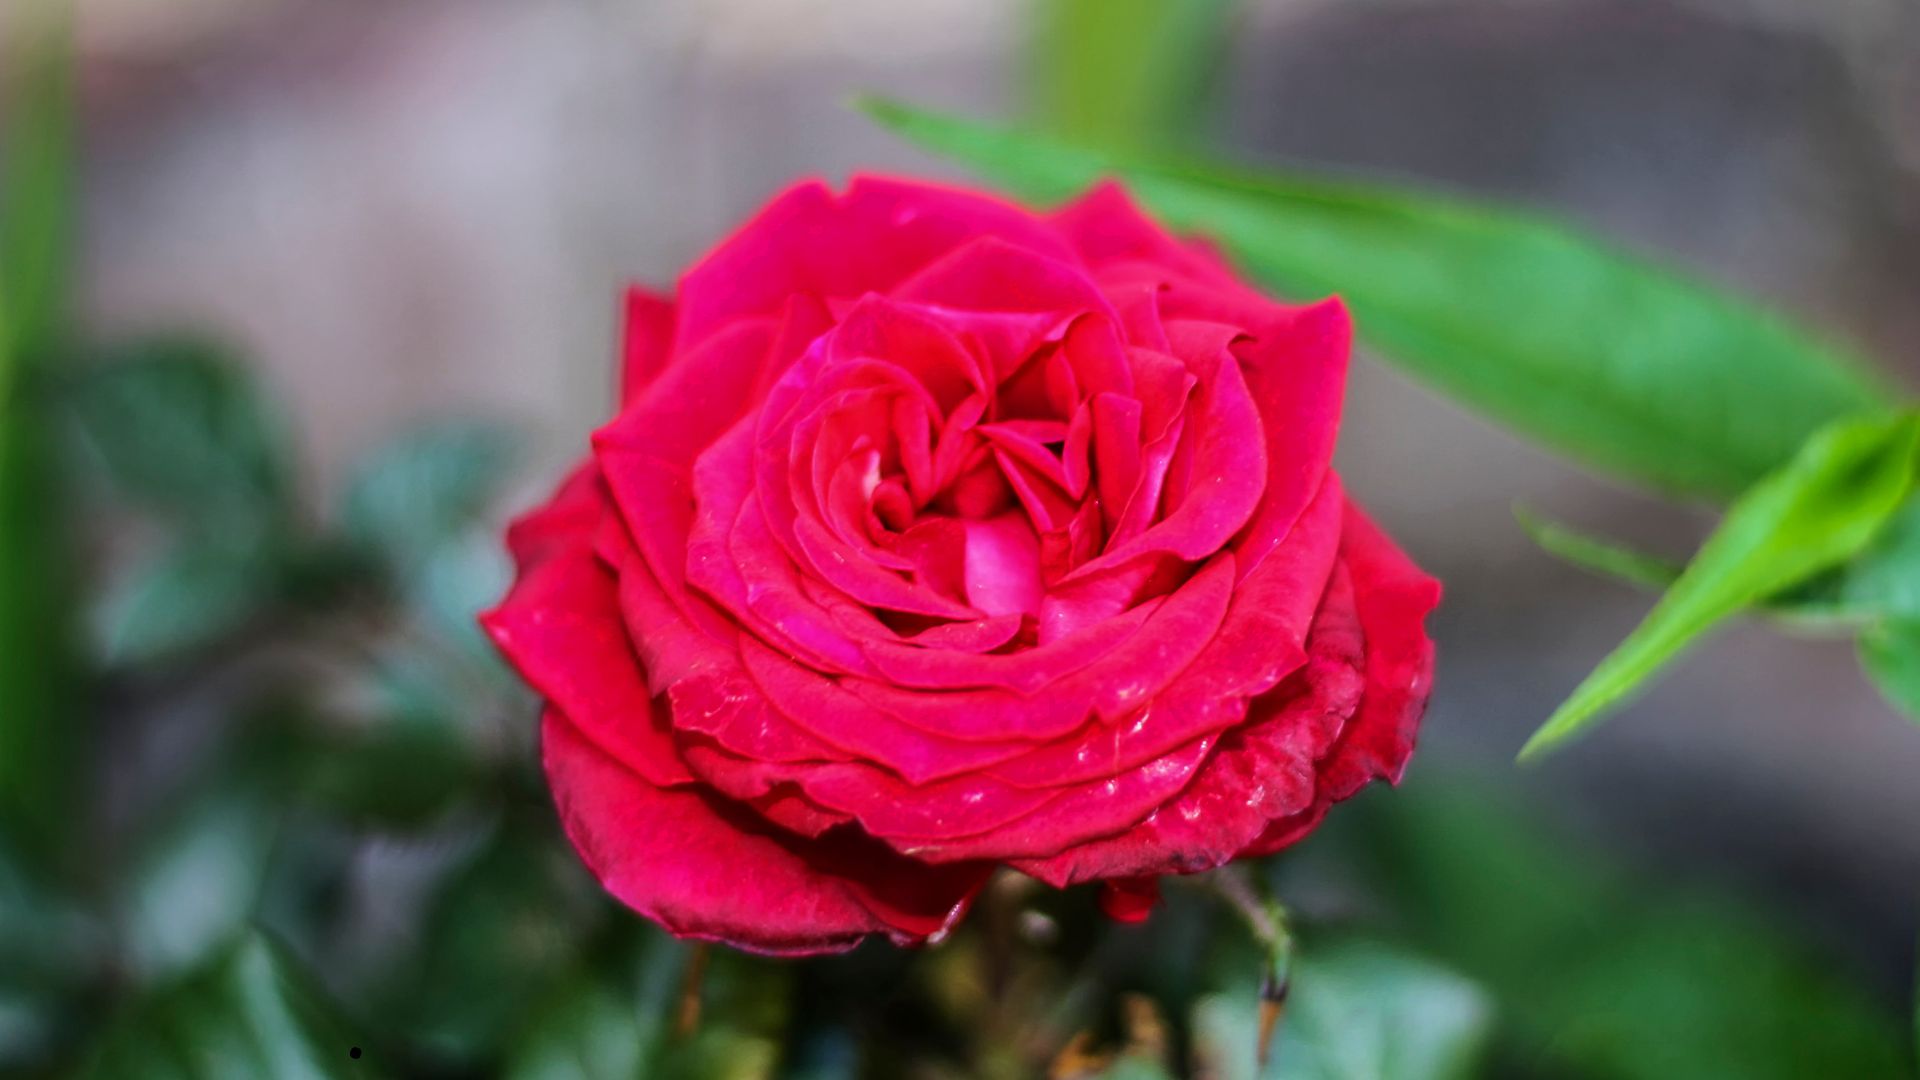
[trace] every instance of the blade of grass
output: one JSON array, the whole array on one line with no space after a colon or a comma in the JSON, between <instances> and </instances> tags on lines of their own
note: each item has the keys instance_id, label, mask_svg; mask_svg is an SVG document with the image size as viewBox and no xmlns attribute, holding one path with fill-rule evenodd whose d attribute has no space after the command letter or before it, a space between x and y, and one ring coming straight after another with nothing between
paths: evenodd
<instances>
[{"instance_id":1,"label":"blade of grass","mask_svg":"<svg viewBox=\"0 0 1920 1080\"><path fill-rule=\"evenodd\" d=\"M4 75L14 107L7 119L4 188L0 193L0 452L0 778L0 819L22 851L52 859L66 848L61 839L74 816L69 803L78 743L78 719L72 711L73 673L70 582L49 420L36 401L48 365L66 328L71 176L70 57L64 6L47 3L19 17L24 28Z\"/></svg>"}]
</instances>

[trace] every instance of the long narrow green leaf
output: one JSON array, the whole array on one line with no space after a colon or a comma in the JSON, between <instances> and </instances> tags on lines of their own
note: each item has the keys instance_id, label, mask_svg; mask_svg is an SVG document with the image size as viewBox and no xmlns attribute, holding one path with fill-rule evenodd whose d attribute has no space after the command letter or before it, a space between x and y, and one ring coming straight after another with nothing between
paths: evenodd
<instances>
[{"instance_id":1,"label":"long narrow green leaf","mask_svg":"<svg viewBox=\"0 0 1920 1080\"><path fill-rule=\"evenodd\" d=\"M1761 482L1731 507L1721 524L1647 618L1596 668L1523 748L1521 760L1537 757L1581 732L1605 711L1620 702L1721 619L1848 559L1863 548L1912 491L1920 442L1920 416L1876 417L1837 422L1815 436L1789 464Z\"/></svg>"},{"instance_id":2,"label":"long narrow green leaf","mask_svg":"<svg viewBox=\"0 0 1920 1080\"><path fill-rule=\"evenodd\" d=\"M1043 127L1060 135L1114 148L1159 146L1193 135L1195 115L1203 103L1225 47L1234 0L1041 0L1034 7L1035 27L1029 64L1036 118Z\"/></svg>"},{"instance_id":3,"label":"long narrow green leaf","mask_svg":"<svg viewBox=\"0 0 1920 1080\"><path fill-rule=\"evenodd\" d=\"M1686 568L1682 563L1629 548L1614 541L1586 534L1563 524L1546 519L1517 504L1513 509L1520 525L1542 549L1571 565L1648 591L1662 592L1678 580ZM1876 605L1864 603L1841 589L1858 563L1869 556L1863 555L1852 564L1765 598L1759 604L1760 610L1784 629L1805 633L1853 633L1880 620L1886 614ZM1879 550L1888 533L1894 531L1901 517L1897 514L1882 530L1867 552Z\"/></svg>"},{"instance_id":4,"label":"long narrow green leaf","mask_svg":"<svg viewBox=\"0 0 1920 1080\"><path fill-rule=\"evenodd\" d=\"M1354 308L1359 332L1391 361L1465 403L1592 468L1661 490L1729 498L1791 457L1803 440L1829 421L1879 408L1895 398L1853 360L1760 309L1547 219L1405 190L1095 151L1051 139L881 101L862 103L879 122L923 147L957 159L1024 197L1045 201L1067 198L1102 176L1118 176L1169 226L1208 234L1267 286L1298 298L1338 293Z\"/></svg>"},{"instance_id":5,"label":"long narrow green leaf","mask_svg":"<svg viewBox=\"0 0 1920 1080\"><path fill-rule=\"evenodd\" d=\"M0 823L24 852L54 860L68 849L61 839L73 818L70 803L80 726L73 705L70 546L64 540L49 422L39 403L44 370L58 349L67 321L67 266L70 187L69 57L65 23L47 5L34 2L18 16L18 48L0 71L12 107L6 125L4 189L0 191L0 462Z\"/></svg>"},{"instance_id":6,"label":"long narrow green leaf","mask_svg":"<svg viewBox=\"0 0 1920 1080\"><path fill-rule=\"evenodd\" d=\"M1594 537L1537 515L1524 506L1516 504L1513 509L1516 520L1533 541L1544 550L1570 564L1583 569L1645 588L1664 589L1678 579L1685 567L1675 561L1637 551L1612 541Z\"/></svg>"}]
</instances>

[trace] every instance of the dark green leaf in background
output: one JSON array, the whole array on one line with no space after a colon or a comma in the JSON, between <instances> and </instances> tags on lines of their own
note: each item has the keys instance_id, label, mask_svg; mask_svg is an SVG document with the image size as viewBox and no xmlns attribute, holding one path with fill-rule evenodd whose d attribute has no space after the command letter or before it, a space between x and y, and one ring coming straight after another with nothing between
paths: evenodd
<instances>
[{"instance_id":1,"label":"dark green leaf in background","mask_svg":"<svg viewBox=\"0 0 1920 1080\"><path fill-rule=\"evenodd\" d=\"M660 1058L671 1035L690 947L648 927L632 945L618 950L617 963L590 965L531 1012L507 1057L506 1075L512 1080L618 1080L649 1075L649 1067Z\"/></svg>"},{"instance_id":2,"label":"dark green leaf in background","mask_svg":"<svg viewBox=\"0 0 1920 1080\"><path fill-rule=\"evenodd\" d=\"M232 550L216 544L188 542L123 572L99 595L91 618L99 655L111 664L143 664L192 650L225 637L245 625L277 588L276 566L262 548L243 546Z\"/></svg>"},{"instance_id":3,"label":"dark green leaf in background","mask_svg":"<svg viewBox=\"0 0 1920 1080\"><path fill-rule=\"evenodd\" d=\"M157 989L113 1022L87 1075L104 1080L324 1080L347 1077L362 1080L383 1075L374 1049L351 1029L282 947L255 931L189 978Z\"/></svg>"},{"instance_id":4,"label":"dark green leaf in background","mask_svg":"<svg viewBox=\"0 0 1920 1080\"><path fill-rule=\"evenodd\" d=\"M489 512L506 481L516 453L516 440L508 429L487 421L460 419L439 421L411 430L372 452L358 464L345 492L338 517L351 549L380 571L405 608L435 640L454 645L471 677L488 681L495 700L511 695L511 681L476 625L477 612L498 599L511 579L511 567L494 531Z\"/></svg>"},{"instance_id":5,"label":"dark green leaf in background","mask_svg":"<svg viewBox=\"0 0 1920 1080\"><path fill-rule=\"evenodd\" d=\"M287 806L281 763L263 735L255 733L188 787L180 804L160 819L128 862L118 892L118 924L125 948L124 965L141 983L161 983L200 966L245 933L264 889L273 849Z\"/></svg>"},{"instance_id":6,"label":"dark green leaf in background","mask_svg":"<svg viewBox=\"0 0 1920 1080\"><path fill-rule=\"evenodd\" d=\"M1877 408L1894 398L1854 360L1761 309L1544 218L1373 184L1342 183L1274 170L1259 172L1107 152L888 102L868 101L864 106L881 123L927 149L951 156L1024 197L1049 202L1067 198L1103 176L1118 176L1166 225L1210 236L1265 285L1295 299L1340 294L1354 310L1358 332L1398 365L1462 402L1594 469L1662 490L1724 498L1732 496L1791 457L1803 440L1832 419Z\"/></svg>"},{"instance_id":7,"label":"dark green leaf in background","mask_svg":"<svg viewBox=\"0 0 1920 1080\"><path fill-rule=\"evenodd\" d=\"M482 844L437 881L423 908L421 936L407 953L392 958L392 970L379 973L375 999L354 1004L368 1008L430 1060L472 1068L499 1056L535 1004L548 1000L590 956L586 946L605 912L544 813L538 827L512 819L491 827Z\"/></svg>"},{"instance_id":8,"label":"dark green leaf in background","mask_svg":"<svg viewBox=\"0 0 1920 1080\"><path fill-rule=\"evenodd\" d=\"M510 432L496 424L473 420L446 420L413 429L372 453L358 465L345 494L339 518L346 535L401 575L413 571L442 546L474 526L497 497L515 453L515 441Z\"/></svg>"},{"instance_id":9,"label":"dark green leaf in background","mask_svg":"<svg viewBox=\"0 0 1920 1080\"><path fill-rule=\"evenodd\" d=\"M1688 567L1643 622L1587 678L1522 749L1522 759L1540 755L1573 736L1640 687L1655 672L1722 619L1850 558L1864 547L1913 490L1916 458L1920 453L1920 417L1839 421L1814 437L1790 463L1755 486L1734 505Z\"/></svg>"},{"instance_id":10,"label":"dark green leaf in background","mask_svg":"<svg viewBox=\"0 0 1920 1080\"><path fill-rule=\"evenodd\" d=\"M199 532L219 534L231 544L263 542L291 511L292 453L288 435L237 358L218 345L188 337L140 342L108 353L73 379L67 393L83 448L119 496L166 516L171 522Z\"/></svg>"}]
</instances>

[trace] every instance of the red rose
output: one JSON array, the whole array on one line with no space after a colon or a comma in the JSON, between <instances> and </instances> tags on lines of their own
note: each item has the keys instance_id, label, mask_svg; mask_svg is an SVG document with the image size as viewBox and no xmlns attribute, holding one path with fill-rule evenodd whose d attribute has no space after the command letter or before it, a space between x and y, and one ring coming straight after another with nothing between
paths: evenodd
<instances>
[{"instance_id":1,"label":"red rose","mask_svg":"<svg viewBox=\"0 0 1920 1080\"><path fill-rule=\"evenodd\" d=\"M1103 880L1116 915L1143 915L1155 880L1286 847L1369 780L1400 776L1428 693L1433 651L1421 625L1439 590L1358 511L1330 467L1350 342L1349 318L1337 300L1294 309L1258 296L1205 251L1167 236L1108 185L1045 217L982 195L894 180L859 179L841 196L814 182L787 191L682 278L674 296L629 295L622 408L557 495L510 530L519 581L485 627L544 699L544 763L566 830L587 864L617 898L679 934L780 954L840 950L875 932L907 944L944 934L997 865L1058 885Z\"/></svg>"}]
</instances>

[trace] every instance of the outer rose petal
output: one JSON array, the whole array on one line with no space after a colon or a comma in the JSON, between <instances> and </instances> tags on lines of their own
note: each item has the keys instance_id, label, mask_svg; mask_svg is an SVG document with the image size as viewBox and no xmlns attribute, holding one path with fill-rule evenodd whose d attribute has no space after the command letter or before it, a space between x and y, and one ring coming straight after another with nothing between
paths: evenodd
<instances>
[{"instance_id":1,"label":"outer rose petal","mask_svg":"<svg viewBox=\"0 0 1920 1080\"><path fill-rule=\"evenodd\" d=\"M850 300L870 292L885 292L956 247L983 236L996 236L1034 251L1070 259L1073 252L1055 233L1023 209L978 193L872 177L856 177L842 196L816 181L799 184L782 194L680 279L678 294L682 310L674 347L678 354L735 319L773 313L790 294L801 293Z\"/></svg>"},{"instance_id":2,"label":"outer rose petal","mask_svg":"<svg viewBox=\"0 0 1920 1080\"><path fill-rule=\"evenodd\" d=\"M1377 778L1397 783L1414 748L1418 723L1431 688L1434 649L1421 624L1440 599L1440 584L1420 571L1352 502L1348 502L1342 556L1354 575L1356 611L1368 642L1365 693L1358 712L1320 766L1314 804L1299 813L1274 822L1240 856L1260 858L1297 842L1315 827L1333 805Z\"/></svg>"},{"instance_id":3,"label":"outer rose petal","mask_svg":"<svg viewBox=\"0 0 1920 1080\"><path fill-rule=\"evenodd\" d=\"M625 296L625 314L622 332L622 355L620 398L623 403L630 403L666 366L670 358L675 315L672 298L656 295L642 288L630 287Z\"/></svg>"},{"instance_id":4,"label":"outer rose petal","mask_svg":"<svg viewBox=\"0 0 1920 1080\"><path fill-rule=\"evenodd\" d=\"M781 833L746 809L693 789L662 789L625 770L580 736L560 713L549 709L542 723L543 760L565 830L589 868L615 897L682 936L719 941L768 954L802 955L846 950L870 933L883 933L900 943L918 943L942 934L962 916L990 869L976 864L931 868L903 859L853 834L838 832L812 840Z\"/></svg>"},{"instance_id":5,"label":"outer rose petal","mask_svg":"<svg viewBox=\"0 0 1920 1080\"><path fill-rule=\"evenodd\" d=\"M1422 627L1426 615L1437 606L1441 593L1440 583L1423 573L1352 501L1348 502L1341 555L1353 574L1356 607L1368 644L1366 693L1356 720L1344 733L1331 759L1320 770L1325 797L1338 802L1376 778L1397 783L1413 750L1419 722L1432 687L1434 646Z\"/></svg>"}]
</instances>

